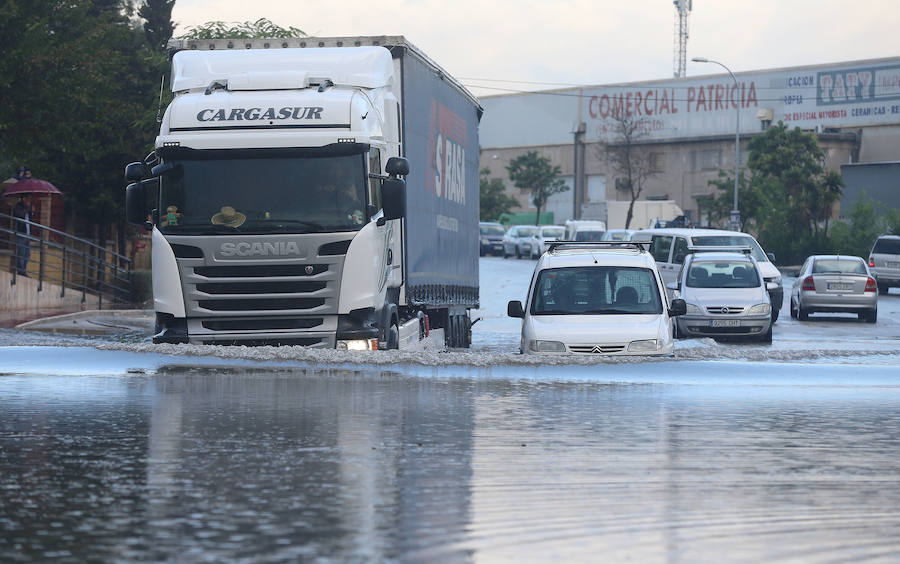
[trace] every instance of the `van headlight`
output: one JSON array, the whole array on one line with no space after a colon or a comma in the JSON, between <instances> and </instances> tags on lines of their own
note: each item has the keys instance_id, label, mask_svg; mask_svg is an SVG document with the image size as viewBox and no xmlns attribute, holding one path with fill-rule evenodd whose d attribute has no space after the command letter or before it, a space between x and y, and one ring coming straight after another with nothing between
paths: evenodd
<instances>
[{"instance_id":1,"label":"van headlight","mask_svg":"<svg viewBox=\"0 0 900 564\"><path fill-rule=\"evenodd\" d=\"M564 343L556 341L532 340L529 343L529 349L534 352L556 352L563 353L567 351Z\"/></svg>"},{"instance_id":2,"label":"van headlight","mask_svg":"<svg viewBox=\"0 0 900 564\"><path fill-rule=\"evenodd\" d=\"M695 305L696 304L687 303L686 306L686 314L690 315L691 314L701 314L702 312L699 306Z\"/></svg>"},{"instance_id":3,"label":"van headlight","mask_svg":"<svg viewBox=\"0 0 900 564\"><path fill-rule=\"evenodd\" d=\"M650 340L643 340L633 341L629 344L628 349L629 352L654 352L658 350L658 342L655 338Z\"/></svg>"},{"instance_id":4,"label":"van headlight","mask_svg":"<svg viewBox=\"0 0 900 564\"><path fill-rule=\"evenodd\" d=\"M770 304L762 303L764 304L758 304L753 306L749 308L747 312L749 315L762 314L766 314L771 313L771 308Z\"/></svg>"}]
</instances>

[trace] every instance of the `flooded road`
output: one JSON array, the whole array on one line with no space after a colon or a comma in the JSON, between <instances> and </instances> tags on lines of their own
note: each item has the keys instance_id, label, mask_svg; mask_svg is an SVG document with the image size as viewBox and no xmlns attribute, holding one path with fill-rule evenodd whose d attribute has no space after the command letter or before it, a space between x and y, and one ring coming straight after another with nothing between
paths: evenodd
<instances>
[{"instance_id":1,"label":"flooded road","mask_svg":"<svg viewBox=\"0 0 900 564\"><path fill-rule=\"evenodd\" d=\"M570 367L335 367L228 362L212 359L41 347L39 355L66 354L72 365L101 367L87 375L56 360L53 372L7 370L0 378L0 562L57 560L252 561L494 562L498 561L781 562L897 561L900 556L900 386L895 366L829 365L693 361ZM36 365L33 347L5 347L6 366Z\"/></svg>"}]
</instances>

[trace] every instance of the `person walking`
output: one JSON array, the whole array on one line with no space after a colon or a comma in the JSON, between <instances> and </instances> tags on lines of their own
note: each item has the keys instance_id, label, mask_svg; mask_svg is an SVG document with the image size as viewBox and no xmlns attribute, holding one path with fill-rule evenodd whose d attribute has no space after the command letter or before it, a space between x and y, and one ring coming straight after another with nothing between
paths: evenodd
<instances>
[{"instance_id":1,"label":"person walking","mask_svg":"<svg viewBox=\"0 0 900 564\"><path fill-rule=\"evenodd\" d=\"M28 277L27 267L30 256L30 245L31 225L27 222L31 221L32 210L30 194L24 194L14 206L13 213L15 220L16 270L18 274Z\"/></svg>"}]
</instances>

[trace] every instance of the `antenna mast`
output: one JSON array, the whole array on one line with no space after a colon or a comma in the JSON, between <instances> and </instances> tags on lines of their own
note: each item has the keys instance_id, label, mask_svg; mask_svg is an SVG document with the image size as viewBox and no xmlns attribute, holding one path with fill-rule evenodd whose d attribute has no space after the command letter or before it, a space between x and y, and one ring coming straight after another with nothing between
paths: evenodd
<instances>
[{"instance_id":1,"label":"antenna mast","mask_svg":"<svg viewBox=\"0 0 900 564\"><path fill-rule=\"evenodd\" d=\"M674 78L684 78L686 75L686 58L688 34L688 17L692 9L692 0L672 0L675 7L674 57L673 74Z\"/></svg>"}]
</instances>

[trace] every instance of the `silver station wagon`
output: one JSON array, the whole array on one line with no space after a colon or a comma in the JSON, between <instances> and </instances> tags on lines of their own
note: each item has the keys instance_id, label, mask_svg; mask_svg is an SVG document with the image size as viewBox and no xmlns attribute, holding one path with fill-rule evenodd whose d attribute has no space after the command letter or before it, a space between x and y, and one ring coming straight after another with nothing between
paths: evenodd
<instances>
[{"instance_id":1,"label":"silver station wagon","mask_svg":"<svg viewBox=\"0 0 900 564\"><path fill-rule=\"evenodd\" d=\"M686 255L683 267L676 282L669 285L686 303L686 314L677 319L677 337L741 337L757 339L768 343L772 342L772 323L770 297L766 282L755 259L751 256L749 246L745 254L728 251L692 249L692 253Z\"/></svg>"},{"instance_id":2,"label":"silver station wagon","mask_svg":"<svg viewBox=\"0 0 900 564\"><path fill-rule=\"evenodd\" d=\"M796 280L793 284L790 303L791 316L804 321L808 319L810 314L819 312L842 313L856 313L858 317L872 323L877 322L878 285L864 260L860 257L829 255L816 255L808 258L804 263Z\"/></svg>"}]
</instances>

